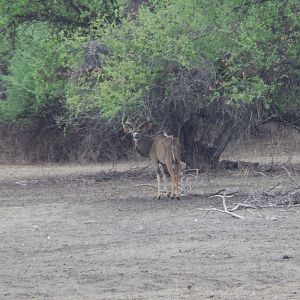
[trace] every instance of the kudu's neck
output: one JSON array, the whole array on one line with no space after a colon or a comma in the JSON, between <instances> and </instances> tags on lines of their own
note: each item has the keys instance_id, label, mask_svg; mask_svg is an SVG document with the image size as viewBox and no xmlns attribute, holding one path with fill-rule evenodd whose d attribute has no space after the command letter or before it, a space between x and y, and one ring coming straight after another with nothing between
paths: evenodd
<instances>
[{"instance_id":1,"label":"kudu's neck","mask_svg":"<svg viewBox=\"0 0 300 300\"><path fill-rule=\"evenodd\" d=\"M143 135L140 140L135 143L135 147L137 152L143 156L148 158L150 150L154 141L154 137L153 139L152 137L147 135Z\"/></svg>"}]
</instances>

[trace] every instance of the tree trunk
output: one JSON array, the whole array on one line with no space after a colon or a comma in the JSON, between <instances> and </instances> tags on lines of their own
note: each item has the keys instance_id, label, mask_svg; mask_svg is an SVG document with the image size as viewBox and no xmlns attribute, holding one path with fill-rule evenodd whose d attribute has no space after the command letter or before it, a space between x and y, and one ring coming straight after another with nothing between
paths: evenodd
<instances>
[{"instance_id":1,"label":"tree trunk","mask_svg":"<svg viewBox=\"0 0 300 300\"><path fill-rule=\"evenodd\" d=\"M189 167L194 168L205 169L205 170L213 167L218 159L215 158L216 148L207 144L203 143L202 139L195 138L200 135L195 132L199 130L193 126L183 126L181 131L180 138L182 146L182 159Z\"/></svg>"},{"instance_id":2,"label":"tree trunk","mask_svg":"<svg viewBox=\"0 0 300 300\"><path fill-rule=\"evenodd\" d=\"M249 122L242 122L232 119L230 119L223 124L218 133L213 136L210 143L205 143L205 138L203 138L204 132L208 135L207 131L211 129L211 126L202 126L199 120L200 127L192 126L183 126L180 137L183 150L182 151L182 160L187 163L188 166L192 168L196 168L204 170L219 168L236 168L238 164L234 165L228 163L230 162L220 164L220 157L225 150L229 143L241 136L246 131L249 126Z\"/></svg>"}]
</instances>

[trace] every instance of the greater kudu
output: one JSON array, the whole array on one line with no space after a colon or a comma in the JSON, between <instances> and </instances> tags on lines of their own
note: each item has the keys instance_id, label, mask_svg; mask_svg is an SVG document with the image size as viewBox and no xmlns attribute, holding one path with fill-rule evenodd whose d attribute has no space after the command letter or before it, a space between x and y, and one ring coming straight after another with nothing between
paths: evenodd
<instances>
[{"instance_id":1,"label":"greater kudu","mask_svg":"<svg viewBox=\"0 0 300 300\"><path fill-rule=\"evenodd\" d=\"M171 191L171 198L174 198L175 192L176 189L176 196L179 200L180 195L179 190L180 157L181 153L179 139L162 133L155 136L150 136L149 132L152 126L152 122L147 121L138 126L134 126L132 123L127 121L123 126L124 132L133 134L132 135L136 151L144 157L149 157L155 169L157 178L157 199L160 199L161 194L160 179L160 164L162 167L162 171L166 194L169 196L166 181L166 173L168 172L171 177L172 186Z\"/></svg>"}]
</instances>

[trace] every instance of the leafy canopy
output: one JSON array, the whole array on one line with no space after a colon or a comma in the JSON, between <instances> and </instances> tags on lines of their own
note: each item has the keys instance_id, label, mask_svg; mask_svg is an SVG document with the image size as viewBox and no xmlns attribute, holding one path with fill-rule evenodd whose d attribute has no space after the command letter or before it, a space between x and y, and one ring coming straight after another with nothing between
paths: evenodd
<instances>
[{"instance_id":1,"label":"leafy canopy","mask_svg":"<svg viewBox=\"0 0 300 300\"><path fill-rule=\"evenodd\" d=\"M93 37L98 39L107 46L111 55L105 59L101 69L92 73L90 79L84 78L70 85L68 95L68 106L76 112L87 111L96 108L100 110L102 115L110 118L119 113L125 114L133 110L138 110L145 105L145 100L154 82L158 80L167 64L175 60L183 68L197 68L197 62L200 56L215 64L216 82L212 99L224 100L230 105L237 105L262 100L266 108L272 104L275 91L283 85L282 76L288 69L285 65L285 61L298 59L299 49L299 1L262 1L247 3L241 0L208 1L203 0L171 1L153 1L155 8L143 6L135 18L129 17L122 22L122 26L112 23L93 31ZM168 101L167 96L160 101Z\"/></svg>"}]
</instances>

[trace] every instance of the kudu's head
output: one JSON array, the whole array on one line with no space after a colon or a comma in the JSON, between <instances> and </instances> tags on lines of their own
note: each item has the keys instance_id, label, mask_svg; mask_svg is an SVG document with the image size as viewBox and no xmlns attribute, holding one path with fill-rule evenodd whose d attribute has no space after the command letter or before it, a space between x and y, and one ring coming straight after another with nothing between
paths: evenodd
<instances>
[{"instance_id":1,"label":"kudu's head","mask_svg":"<svg viewBox=\"0 0 300 300\"><path fill-rule=\"evenodd\" d=\"M152 127L152 122L150 121L146 121L137 126L132 123L128 121L126 121L124 125L123 123L123 129L125 134L129 134L128 133L132 134L133 139L136 145L140 140L141 140L143 136L149 134L150 131Z\"/></svg>"}]
</instances>

